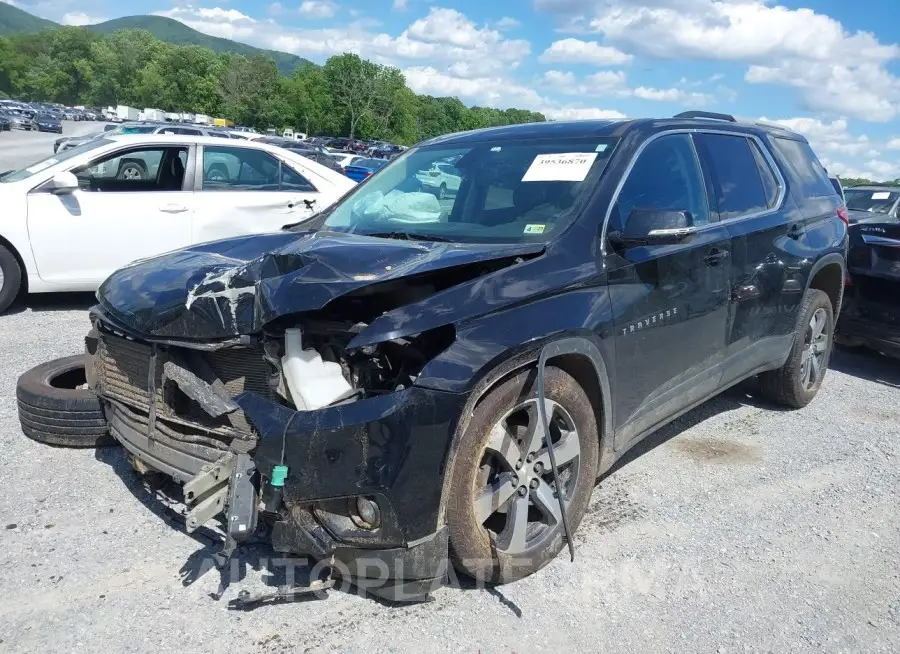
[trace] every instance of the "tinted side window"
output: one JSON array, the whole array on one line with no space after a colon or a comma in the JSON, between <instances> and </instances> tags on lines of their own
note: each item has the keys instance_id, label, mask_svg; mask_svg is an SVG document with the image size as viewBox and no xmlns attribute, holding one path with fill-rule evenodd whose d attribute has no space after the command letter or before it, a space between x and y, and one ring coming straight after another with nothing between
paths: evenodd
<instances>
[{"instance_id":1,"label":"tinted side window","mask_svg":"<svg viewBox=\"0 0 900 654\"><path fill-rule=\"evenodd\" d=\"M817 197L833 195L835 192L828 178L827 172L807 143L784 138L773 138L772 141L778 151L784 159L793 176L800 182L802 194L808 197Z\"/></svg>"},{"instance_id":2,"label":"tinted side window","mask_svg":"<svg viewBox=\"0 0 900 654\"><path fill-rule=\"evenodd\" d=\"M711 179L721 220L725 220L766 210L768 206L757 164L747 139L742 136L736 136L702 133L695 136L695 141L703 159L706 171Z\"/></svg>"},{"instance_id":3,"label":"tinted side window","mask_svg":"<svg viewBox=\"0 0 900 654\"><path fill-rule=\"evenodd\" d=\"M768 208L774 208L778 198L779 184L777 179L768 161L763 154L758 143L751 140L750 145L757 163L758 170L761 178L766 195Z\"/></svg>"},{"instance_id":4,"label":"tinted side window","mask_svg":"<svg viewBox=\"0 0 900 654\"><path fill-rule=\"evenodd\" d=\"M690 213L696 226L709 223L709 211L703 182L690 136L683 134L674 134L661 137L650 143L639 156L621 189L613 215L618 214L619 228L624 226L633 209L651 209L685 211Z\"/></svg>"}]
</instances>

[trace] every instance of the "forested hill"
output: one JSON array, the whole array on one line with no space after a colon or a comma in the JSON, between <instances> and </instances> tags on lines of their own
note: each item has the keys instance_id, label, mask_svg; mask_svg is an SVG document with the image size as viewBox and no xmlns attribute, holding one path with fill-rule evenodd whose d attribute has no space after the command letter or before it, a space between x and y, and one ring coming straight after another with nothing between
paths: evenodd
<instances>
[{"instance_id":1,"label":"forested hill","mask_svg":"<svg viewBox=\"0 0 900 654\"><path fill-rule=\"evenodd\" d=\"M161 41L181 45L198 45L216 52L229 52L249 57L258 54L263 54L274 61L279 72L288 76L298 67L311 63L311 61L292 54L270 50L265 50L234 41L205 34L191 28L176 20L161 16L143 15L118 18L88 26L89 30L102 34L108 34L121 29L140 29L148 31Z\"/></svg>"},{"instance_id":2,"label":"forested hill","mask_svg":"<svg viewBox=\"0 0 900 654\"><path fill-rule=\"evenodd\" d=\"M218 53L232 53L250 57L261 53L274 61L279 72L285 75L290 75L294 69L310 63L307 59L288 53L263 49L226 39L207 35L191 28L176 20L162 16L143 15L118 18L85 27L92 32L105 35L121 29L141 29L149 32L162 41L179 45L196 45L207 48ZM60 25L52 21L40 18L0 0L0 36L5 36L37 32L44 29L60 27Z\"/></svg>"}]
</instances>

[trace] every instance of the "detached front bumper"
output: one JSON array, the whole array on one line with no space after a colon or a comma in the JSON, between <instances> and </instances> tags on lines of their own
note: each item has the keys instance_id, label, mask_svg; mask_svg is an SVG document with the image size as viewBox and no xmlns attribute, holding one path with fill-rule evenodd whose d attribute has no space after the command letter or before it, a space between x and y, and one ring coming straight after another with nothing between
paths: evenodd
<instances>
[{"instance_id":1,"label":"detached front bumper","mask_svg":"<svg viewBox=\"0 0 900 654\"><path fill-rule=\"evenodd\" d=\"M390 597L441 582L447 571L447 536L440 520L442 490L449 447L467 396L415 387L317 411L297 412L264 395L253 354L246 351L202 355L229 392L244 388L233 396L238 409L226 417L201 416L195 402L187 402L164 374L164 360L180 360L179 348L157 347L153 356L149 345L95 331L89 381L104 403L110 432L133 457L137 468L157 470L184 484L189 528L225 512L226 532L240 541L241 532L229 532L233 524L254 525L259 510L271 524L271 543L277 551L337 561L355 577L367 577L367 570L388 571L389 581L370 591ZM372 509L365 518L358 510L360 500Z\"/></svg>"}]
</instances>

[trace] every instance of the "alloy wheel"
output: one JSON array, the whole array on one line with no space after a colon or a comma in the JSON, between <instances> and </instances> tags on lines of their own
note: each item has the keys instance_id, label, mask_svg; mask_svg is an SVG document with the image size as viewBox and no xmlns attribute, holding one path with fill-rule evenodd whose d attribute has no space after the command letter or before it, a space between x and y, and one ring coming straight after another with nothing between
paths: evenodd
<instances>
[{"instance_id":1,"label":"alloy wheel","mask_svg":"<svg viewBox=\"0 0 900 654\"><path fill-rule=\"evenodd\" d=\"M819 308L814 312L806 329L805 338L805 346L801 355L801 377L804 387L808 390L812 389L820 378L824 370L824 364L828 343L828 334L826 330L828 319L827 314L824 308Z\"/></svg>"},{"instance_id":2,"label":"alloy wheel","mask_svg":"<svg viewBox=\"0 0 900 654\"><path fill-rule=\"evenodd\" d=\"M536 398L517 405L493 426L484 452L476 482L474 508L477 521L486 529L497 550L510 555L516 555L544 545L563 526L555 483L549 459L548 442L553 446L565 503L568 507L577 486L581 451L579 437L572 417L562 406L552 400L544 400L550 434L548 439L541 425Z\"/></svg>"}]
</instances>

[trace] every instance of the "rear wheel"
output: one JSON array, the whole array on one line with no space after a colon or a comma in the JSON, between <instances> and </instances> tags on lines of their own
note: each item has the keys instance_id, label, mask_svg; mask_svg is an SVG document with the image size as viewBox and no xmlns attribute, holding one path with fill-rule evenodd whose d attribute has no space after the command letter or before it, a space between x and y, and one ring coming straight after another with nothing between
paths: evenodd
<instances>
[{"instance_id":1,"label":"rear wheel","mask_svg":"<svg viewBox=\"0 0 900 654\"><path fill-rule=\"evenodd\" d=\"M832 305L829 296L821 290L809 289L805 295L800 314L800 319L794 335L794 343L789 358L780 369L760 374L761 391L769 398L781 404L795 408L802 408L811 402L817 394L826 373L832 350L834 331L834 321Z\"/></svg>"},{"instance_id":2,"label":"rear wheel","mask_svg":"<svg viewBox=\"0 0 900 654\"><path fill-rule=\"evenodd\" d=\"M19 294L22 284L22 271L16 258L8 249L0 245L0 312L5 311L15 301Z\"/></svg>"},{"instance_id":3,"label":"rear wheel","mask_svg":"<svg viewBox=\"0 0 900 654\"><path fill-rule=\"evenodd\" d=\"M555 481L549 460L548 442L553 447L570 528L574 532L584 515L595 480L598 460L598 430L591 403L578 383L563 370L548 367L545 372L545 405L550 434L545 434L539 419L535 370L525 371L497 386L477 407L460 445L448 495L447 518L454 566L466 575L494 583L508 583L532 574L551 561L564 545L562 521Z\"/></svg>"},{"instance_id":4,"label":"rear wheel","mask_svg":"<svg viewBox=\"0 0 900 654\"><path fill-rule=\"evenodd\" d=\"M117 175L117 179L124 180L143 180L146 176L146 172L142 166L135 162L125 162L120 165Z\"/></svg>"}]
</instances>

